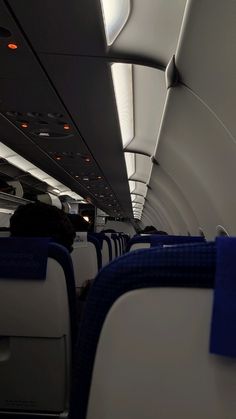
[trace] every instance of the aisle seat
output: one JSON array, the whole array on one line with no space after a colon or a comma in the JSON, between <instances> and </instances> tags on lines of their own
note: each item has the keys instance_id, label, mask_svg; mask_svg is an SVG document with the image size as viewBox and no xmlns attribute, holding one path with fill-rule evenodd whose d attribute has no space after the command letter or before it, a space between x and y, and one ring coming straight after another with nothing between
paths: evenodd
<instances>
[{"instance_id":1,"label":"aisle seat","mask_svg":"<svg viewBox=\"0 0 236 419\"><path fill-rule=\"evenodd\" d=\"M94 237L89 233L84 232L76 232L76 238L73 245L73 250L71 254L74 269L75 281L76 288L79 289L83 285L84 281L90 280L94 279L98 272L102 266L102 258L100 246L98 239Z\"/></svg>"},{"instance_id":2,"label":"aisle seat","mask_svg":"<svg viewBox=\"0 0 236 419\"><path fill-rule=\"evenodd\" d=\"M118 255L117 241L116 234L114 233L104 233L106 237L107 236L111 241L112 253L112 260L116 258Z\"/></svg>"},{"instance_id":3,"label":"aisle seat","mask_svg":"<svg viewBox=\"0 0 236 419\"><path fill-rule=\"evenodd\" d=\"M102 267L103 267L109 263L112 259L112 250L111 239L101 232L102 233L91 233L89 234L96 238L99 242L102 255Z\"/></svg>"},{"instance_id":4,"label":"aisle seat","mask_svg":"<svg viewBox=\"0 0 236 419\"><path fill-rule=\"evenodd\" d=\"M155 247L126 254L109 265L97 276L89 297L81 326L76 358L71 414L72 419L110 418L115 419L127 418L132 419L170 419L174 418L193 419L218 419L234 417L235 407L236 359L227 359L208 352L211 332L213 294L216 258L215 243L204 243L181 245L170 248Z\"/></svg>"},{"instance_id":5,"label":"aisle seat","mask_svg":"<svg viewBox=\"0 0 236 419\"><path fill-rule=\"evenodd\" d=\"M76 340L75 290L72 262L68 251L63 247L44 238L0 238L0 417L7 417L4 415L16 413L24 415L29 412L40 413L45 415L54 414L67 414L69 406L69 395L71 372L71 353Z\"/></svg>"}]
</instances>

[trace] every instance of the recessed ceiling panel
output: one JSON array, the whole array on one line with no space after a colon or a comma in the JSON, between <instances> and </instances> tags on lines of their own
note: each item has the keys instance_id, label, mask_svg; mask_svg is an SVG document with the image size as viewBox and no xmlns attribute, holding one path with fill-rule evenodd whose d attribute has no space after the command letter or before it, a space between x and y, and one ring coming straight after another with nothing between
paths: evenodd
<instances>
[{"instance_id":1,"label":"recessed ceiling panel","mask_svg":"<svg viewBox=\"0 0 236 419\"><path fill-rule=\"evenodd\" d=\"M135 189L133 191L134 194L142 195L142 196L146 197L147 192L147 188L146 184L145 184L141 182L136 181L135 184Z\"/></svg>"},{"instance_id":2,"label":"recessed ceiling panel","mask_svg":"<svg viewBox=\"0 0 236 419\"><path fill-rule=\"evenodd\" d=\"M208 105L236 139L236 120L235 116L236 102L236 0L218 1L212 0L196 1L190 0L188 6L188 17L183 28L180 41L177 52L176 63L182 81Z\"/></svg>"},{"instance_id":3,"label":"recessed ceiling panel","mask_svg":"<svg viewBox=\"0 0 236 419\"><path fill-rule=\"evenodd\" d=\"M130 11L130 0L100 0L101 5L102 7L104 23L107 42L108 46L112 45L115 40L125 25L128 19Z\"/></svg>"},{"instance_id":4,"label":"recessed ceiling panel","mask_svg":"<svg viewBox=\"0 0 236 419\"><path fill-rule=\"evenodd\" d=\"M138 203L144 205L145 201L144 197L134 194L131 194L131 197L132 203Z\"/></svg>"},{"instance_id":5,"label":"recessed ceiling panel","mask_svg":"<svg viewBox=\"0 0 236 419\"><path fill-rule=\"evenodd\" d=\"M129 19L118 37L111 48L112 54L117 53L127 54L146 57L147 58L154 58L164 66L168 63L170 58L175 52L185 7L186 0L174 0L170 1L164 0L136 0L132 2L132 7Z\"/></svg>"},{"instance_id":6,"label":"recessed ceiling panel","mask_svg":"<svg viewBox=\"0 0 236 419\"><path fill-rule=\"evenodd\" d=\"M152 167L153 164L150 158L146 156L139 154L135 154L135 173L131 176L130 180L133 180L140 181L146 184L148 181L149 180Z\"/></svg>"},{"instance_id":7,"label":"recessed ceiling panel","mask_svg":"<svg viewBox=\"0 0 236 419\"><path fill-rule=\"evenodd\" d=\"M142 66L134 65L133 68L133 80L134 102L134 137L131 142L127 145L126 150L142 153L151 156L154 154L157 138L162 116L167 92L166 89L164 72L156 69Z\"/></svg>"}]
</instances>

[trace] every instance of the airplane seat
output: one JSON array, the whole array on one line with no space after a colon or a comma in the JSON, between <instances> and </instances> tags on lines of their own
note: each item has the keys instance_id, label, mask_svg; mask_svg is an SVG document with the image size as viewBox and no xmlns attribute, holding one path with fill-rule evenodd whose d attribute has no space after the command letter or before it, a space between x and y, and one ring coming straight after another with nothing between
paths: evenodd
<instances>
[{"instance_id":1,"label":"airplane seat","mask_svg":"<svg viewBox=\"0 0 236 419\"><path fill-rule=\"evenodd\" d=\"M99 241L102 255L102 268L112 260L112 251L111 242L110 238L101 232L102 233L89 233Z\"/></svg>"},{"instance_id":2,"label":"airplane seat","mask_svg":"<svg viewBox=\"0 0 236 419\"><path fill-rule=\"evenodd\" d=\"M121 256L123 252L122 245L122 238L120 233L118 233L116 234L117 238L118 252L119 257L120 256Z\"/></svg>"},{"instance_id":3,"label":"airplane seat","mask_svg":"<svg viewBox=\"0 0 236 419\"><path fill-rule=\"evenodd\" d=\"M125 240L124 233L121 232L119 236L120 236L122 249L122 255L124 253L125 249Z\"/></svg>"},{"instance_id":4,"label":"airplane seat","mask_svg":"<svg viewBox=\"0 0 236 419\"><path fill-rule=\"evenodd\" d=\"M4 231L0 231L0 238L3 237L10 237L10 231L6 230Z\"/></svg>"},{"instance_id":5,"label":"airplane seat","mask_svg":"<svg viewBox=\"0 0 236 419\"><path fill-rule=\"evenodd\" d=\"M75 289L72 262L68 251L61 245L52 243L46 238L0 238L0 417L14 417L40 414L45 418L51 415L66 415L69 407L69 394L71 375L72 353L76 338Z\"/></svg>"},{"instance_id":6,"label":"airplane seat","mask_svg":"<svg viewBox=\"0 0 236 419\"><path fill-rule=\"evenodd\" d=\"M125 250L125 244L124 233L120 232L122 233L119 233L119 238L121 246L121 254L123 254Z\"/></svg>"},{"instance_id":7,"label":"airplane seat","mask_svg":"<svg viewBox=\"0 0 236 419\"><path fill-rule=\"evenodd\" d=\"M205 238L201 236L183 236L167 235L163 235L150 234L146 235L136 236L129 240L126 248L126 252L127 252L144 248L148 248L159 245L173 245L187 243L185 244L192 243L201 243L205 242Z\"/></svg>"},{"instance_id":8,"label":"airplane seat","mask_svg":"<svg viewBox=\"0 0 236 419\"><path fill-rule=\"evenodd\" d=\"M124 417L139 419L147 418L156 419L159 414L162 419L177 417L189 419L221 419L228 416L222 412L229 401L231 409L235 398L232 388L235 388L236 362L220 359L208 353L215 268L215 243L199 242L164 248L154 247L125 254L105 267L96 278L88 298L80 330L74 369L73 392L71 406L71 419L111 418L116 419ZM222 398L218 395L222 390Z\"/></svg>"},{"instance_id":9,"label":"airplane seat","mask_svg":"<svg viewBox=\"0 0 236 419\"><path fill-rule=\"evenodd\" d=\"M117 241L116 234L112 233L105 233L104 232L105 236L109 238L111 242L112 254L112 260L116 258L118 256Z\"/></svg>"},{"instance_id":10,"label":"airplane seat","mask_svg":"<svg viewBox=\"0 0 236 419\"><path fill-rule=\"evenodd\" d=\"M124 252L126 252L126 248L129 240L130 240L130 236L126 234L124 234Z\"/></svg>"},{"instance_id":11,"label":"airplane seat","mask_svg":"<svg viewBox=\"0 0 236 419\"><path fill-rule=\"evenodd\" d=\"M120 252L120 245L119 238L117 234L118 233L113 233L112 232L111 237L114 241L115 245L115 257L119 257L121 253Z\"/></svg>"},{"instance_id":12,"label":"airplane seat","mask_svg":"<svg viewBox=\"0 0 236 419\"><path fill-rule=\"evenodd\" d=\"M71 254L73 264L74 268L75 281L76 289L79 289L82 285L84 281L94 279L98 272L102 266L102 258L100 245L98 239L91 234L86 232L76 232L76 238L73 245L73 250Z\"/></svg>"},{"instance_id":13,"label":"airplane seat","mask_svg":"<svg viewBox=\"0 0 236 419\"><path fill-rule=\"evenodd\" d=\"M111 236L114 241L115 245L115 251L116 257L119 257L121 254L121 248L120 241L118 233L112 233L112 235Z\"/></svg>"}]
</instances>

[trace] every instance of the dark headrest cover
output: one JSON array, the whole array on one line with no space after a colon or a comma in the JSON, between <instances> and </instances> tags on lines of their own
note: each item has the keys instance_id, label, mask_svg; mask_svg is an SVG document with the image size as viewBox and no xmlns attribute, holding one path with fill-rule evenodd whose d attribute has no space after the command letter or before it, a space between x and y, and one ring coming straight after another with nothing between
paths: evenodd
<instances>
[{"instance_id":1,"label":"dark headrest cover","mask_svg":"<svg viewBox=\"0 0 236 419\"><path fill-rule=\"evenodd\" d=\"M220 237L216 239L217 253L216 268L215 287L211 330L210 345L210 352L214 354L231 357L236 357L236 275L236 238Z\"/></svg>"},{"instance_id":2,"label":"dark headrest cover","mask_svg":"<svg viewBox=\"0 0 236 419\"><path fill-rule=\"evenodd\" d=\"M22 238L9 237L5 238L0 238L0 278L23 279L45 279L46 275L48 252L48 248L50 240L49 238Z\"/></svg>"}]
</instances>

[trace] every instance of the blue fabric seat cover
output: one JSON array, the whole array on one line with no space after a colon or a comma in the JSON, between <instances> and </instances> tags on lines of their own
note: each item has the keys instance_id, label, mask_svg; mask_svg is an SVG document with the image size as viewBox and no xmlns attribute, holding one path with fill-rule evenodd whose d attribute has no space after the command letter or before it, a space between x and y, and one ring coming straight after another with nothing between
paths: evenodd
<instances>
[{"instance_id":1,"label":"blue fabric seat cover","mask_svg":"<svg viewBox=\"0 0 236 419\"><path fill-rule=\"evenodd\" d=\"M214 243L203 243L198 245L182 245L172 248L166 248L154 247L150 249L139 250L128 253L115 260L104 268L98 275L90 291L80 329L75 359L74 375L72 389L71 406L70 417L74 419L85 419L94 360L99 336L106 316L113 303L123 294L131 290L150 287L179 287L212 288L214 283L215 263L215 248Z\"/></svg>"}]
</instances>

